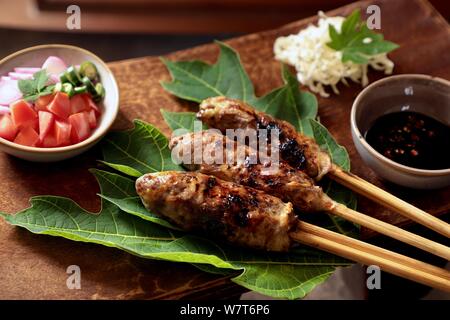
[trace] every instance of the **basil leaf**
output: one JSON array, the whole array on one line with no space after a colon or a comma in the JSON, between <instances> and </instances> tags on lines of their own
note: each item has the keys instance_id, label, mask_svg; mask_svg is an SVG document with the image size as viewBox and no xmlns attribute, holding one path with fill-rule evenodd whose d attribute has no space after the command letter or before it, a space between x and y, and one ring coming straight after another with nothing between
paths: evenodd
<instances>
[{"instance_id":1,"label":"basil leaf","mask_svg":"<svg viewBox=\"0 0 450 320\"><path fill-rule=\"evenodd\" d=\"M43 69L33 74L33 80L35 83L35 87L38 92L41 92L44 87L45 87L47 82L49 78L47 74L45 69Z\"/></svg>"},{"instance_id":2,"label":"basil leaf","mask_svg":"<svg viewBox=\"0 0 450 320\"><path fill-rule=\"evenodd\" d=\"M47 85L48 80L49 78L44 68L43 69L33 74L33 79L19 80L18 83L19 90L22 92L23 96L26 101L33 101L37 99L41 96L47 95L53 93L54 85Z\"/></svg>"}]
</instances>

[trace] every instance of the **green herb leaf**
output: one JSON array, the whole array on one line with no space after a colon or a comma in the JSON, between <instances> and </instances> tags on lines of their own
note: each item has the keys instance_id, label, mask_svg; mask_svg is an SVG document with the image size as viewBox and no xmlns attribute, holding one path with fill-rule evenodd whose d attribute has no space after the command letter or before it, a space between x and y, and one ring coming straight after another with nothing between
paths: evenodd
<instances>
[{"instance_id":1,"label":"green herb leaf","mask_svg":"<svg viewBox=\"0 0 450 320\"><path fill-rule=\"evenodd\" d=\"M385 40L382 34L376 33L369 29L364 21L361 21L360 9L358 9L346 18L341 27L340 33L333 25L329 25L329 34L331 41L327 45L334 50L342 52L342 61L344 62L351 61L358 64L364 64L368 63L368 57L375 55L392 51L399 47L398 45L392 42Z\"/></svg>"},{"instance_id":2,"label":"green herb leaf","mask_svg":"<svg viewBox=\"0 0 450 320\"><path fill-rule=\"evenodd\" d=\"M33 76L35 83L36 91L41 92L43 88L44 89L49 78L47 74L45 69L42 69L34 74Z\"/></svg>"},{"instance_id":3,"label":"green herb leaf","mask_svg":"<svg viewBox=\"0 0 450 320\"><path fill-rule=\"evenodd\" d=\"M23 95L26 96L33 95L36 91L36 89L35 84L33 80L18 80L18 86Z\"/></svg>"},{"instance_id":4,"label":"green herb leaf","mask_svg":"<svg viewBox=\"0 0 450 320\"><path fill-rule=\"evenodd\" d=\"M52 93L55 85L46 85L49 78L47 74L45 68L33 74L33 79L23 80L19 80L18 83L19 90L21 91L25 100L29 101L33 101L37 99L41 96L44 96Z\"/></svg>"}]
</instances>

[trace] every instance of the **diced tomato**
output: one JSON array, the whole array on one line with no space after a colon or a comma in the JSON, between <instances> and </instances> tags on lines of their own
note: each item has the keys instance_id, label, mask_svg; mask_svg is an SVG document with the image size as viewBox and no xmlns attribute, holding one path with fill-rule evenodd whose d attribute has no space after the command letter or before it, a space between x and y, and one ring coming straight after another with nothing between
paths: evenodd
<instances>
[{"instance_id":1,"label":"diced tomato","mask_svg":"<svg viewBox=\"0 0 450 320\"><path fill-rule=\"evenodd\" d=\"M54 98L48 106L47 109L51 112L57 116L62 119L67 119L70 114L70 100L67 94L66 93L59 92L57 92Z\"/></svg>"},{"instance_id":2,"label":"diced tomato","mask_svg":"<svg viewBox=\"0 0 450 320\"><path fill-rule=\"evenodd\" d=\"M86 139L90 135L90 131L89 120L87 114L84 112L80 112L82 113L77 113L70 116L69 117L69 122L72 126L71 135L71 142L73 143L77 143Z\"/></svg>"},{"instance_id":3,"label":"diced tomato","mask_svg":"<svg viewBox=\"0 0 450 320\"><path fill-rule=\"evenodd\" d=\"M35 130L37 132L39 132L39 118L34 119L36 120L31 121L28 125L29 126Z\"/></svg>"},{"instance_id":4,"label":"diced tomato","mask_svg":"<svg viewBox=\"0 0 450 320\"><path fill-rule=\"evenodd\" d=\"M62 146L69 145L71 142L71 129L72 127L70 123L65 122L57 120L56 120L54 124L54 132L56 140L56 142L58 146Z\"/></svg>"},{"instance_id":5,"label":"diced tomato","mask_svg":"<svg viewBox=\"0 0 450 320\"><path fill-rule=\"evenodd\" d=\"M0 137L12 141L15 137L17 133L17 129L12 120L10 114L4 114L0 120Z\"/></svg>"},{"instance_id":6,"label":"diced tomato","mask_svg":"<svg viewBox=\"0 0 450 320\"><path fill-rule=\"evenodd\" d=\"M56 147L58 146L57 140L54 132L52 131L46 135L44 139L41 139L41 145L39 146L47 148Z\"/></svg>"},{"instance_id":7,"label":"diced tomato","mask_svg":"<svg viewBox=\"0 0 450 320\"><path fill-rule=\"evenodd\" d=\"M90 128L93 129L97 127L97 120L96 116L95 111L91 109L89 112L85 111L86 115L87 115Z\"/></svg>"},{"instance_id":8,"label":"diced tomato","mask_svg":"<svg viewBox=\"0 0 450 320\"><path fill-rule=\"evenodd\" d=\"M14 141L16 143L27 146L37 146L37 145L39 141L39 136L37 132L32 128L28 126L26 127L21 128Z\"/></svg>"},{"instance_id":9,"label":"diced tomato","mask_svg":"<svg viewBox=\"0 0 450 320\"><path fill-rule=\"evenodd\" d=\"M39 135L42 142L49 133L53 128L54 120L55 116L51 113L46 111L40 111L38 112L39 120Z\"/></svg>"},{"instance_id":10,"label":"diced tomato","mask_svg":"<svg viewBox=\"0 0 450 320\"><path fill-rule=\"evenodd\" d=\"M33 109L30 104L29 104L24 100L19 100L11 105L10 108L12 118L14 125L18 128L29 126L34 126L38 117L37 113Z\"/></svg>"},{"instance_id":11,"label":"diced tomato","mask_svg":"<svg viewBox=\"0 0 450 320\"><path fill-rule=\"evenodd\" d=\"M49 95L42 96L38 98L35 102L35 107L37 111L48 111L47 106L51 103L54 98L54 96L53 94L49 94Z\"/></svg>"},{"instance_id":12,"label":"diced tomato","mask_svg":"<svg viewBox=\"0 0 450 320\"><path fill-rule=\"evenodd\" d=\"M87 100L84 95L80 94L77 94L70 99L71 113L72 114L73 114L85 111L89 111L91 108L88 101Z\"/></svg>"},{"instance_id":13,"label":"diced tomato","mask_svg":"<svg viewBox=\"0 0 450 320\"><path fill-rule=\"evenodd\" d=\"M85 94L84 97L86 100L90 108L94 110L97 117L100 115L100 111L97 105L96 104L88 94Z\"/></svg>"}]
</instances>

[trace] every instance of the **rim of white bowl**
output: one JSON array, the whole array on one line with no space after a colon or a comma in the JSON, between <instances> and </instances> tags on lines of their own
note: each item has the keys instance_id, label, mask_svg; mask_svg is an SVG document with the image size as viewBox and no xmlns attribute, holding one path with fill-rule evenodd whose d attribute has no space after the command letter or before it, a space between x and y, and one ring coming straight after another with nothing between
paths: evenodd
<instances>
[{"instance_id":1,"label":"rim of white bowl","mask_svg":"<svg viewBox=\"0 0 450 320\"><path fill-rule=\"evenodd\" d=\"M416 79L429 80L443 84L450 88L450 81L442 78L421 74L401 74L387 77L376 81L369 85L360 92L354 101L352 105L350 120L351 122L351 128L366 150L373 156L379 160L399 170L417 175L426 176L440 176L450 174L450 168L444 169L434 170L420 169L403 165L392 160L386 157L374 149L364 138L356 124L356 112L362 100L367 94L369 92L380 85L384 84L400 79Z\"/></svg>"},{"instance_id":2,"label":"rim of white bowl","mask_svg":"<svg viewBox=\"0 0 450 320\"><path fill-rule=\"evenodd\" d=\"M109 130L117 117L119 110L119 103L120 99L118 86L115 77L111 70L103 60L95 54L85 49L75 46L63 44L46 44L44 45L38 45L19 50L7 56L0 60L0 65L24 53L38 50L46 48L65 48L80 51L97 59L110 75L111 76L112 84L117 95L117 103L113 106L114 110L109 112L114 112L109 122L107 122L105 128L102 130L95 130L93 134L88 138L76 144L62 147L47 148L26 146L15 143L0 137L0 142L3 144L15 149L18 149L23 151L41 153L63 153L85 147L95 142L104 136Z\"/></svg>"}]
</instances>

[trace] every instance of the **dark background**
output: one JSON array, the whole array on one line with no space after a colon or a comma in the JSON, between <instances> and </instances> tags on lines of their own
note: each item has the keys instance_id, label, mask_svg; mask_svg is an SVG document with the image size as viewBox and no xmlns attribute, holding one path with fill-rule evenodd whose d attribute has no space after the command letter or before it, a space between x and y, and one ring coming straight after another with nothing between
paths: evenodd
<instances>
[{"instance_id":1,"label":"dark background","mask_svg":"<svg viewBox=\"0 0 450 320\"><path fill-rule=\"evenodd\" d=\"M97 54L105 60L110 61L152 55L159 55L209 42L215 39L225 39L242 34L275 28L287 23L316 14L320 10L327 11L352 2L347 0L125 0L13 0L0 0L0 58L20 49L39 44L54 43L63 43L81 46ZM81 12L81 30L67 30L66 25L67 14L65 9L72 4L80 5ZM430 0L447 20L450 18L450 2L446 0Z\"/></svg>"}]
</instances>

